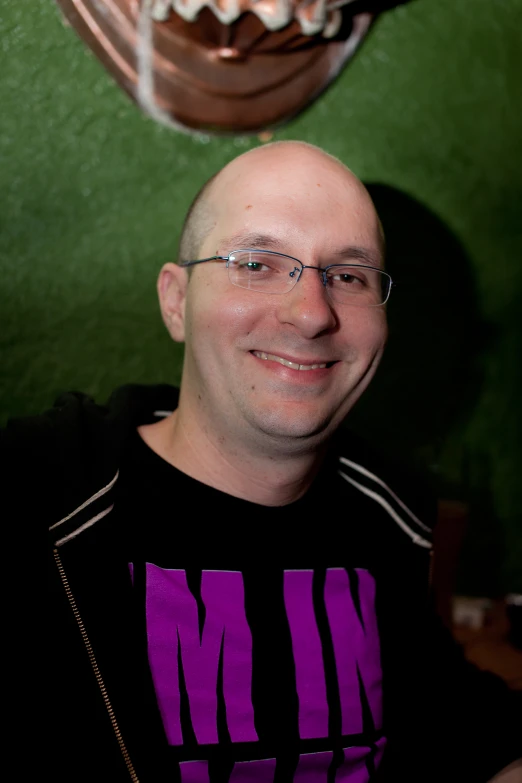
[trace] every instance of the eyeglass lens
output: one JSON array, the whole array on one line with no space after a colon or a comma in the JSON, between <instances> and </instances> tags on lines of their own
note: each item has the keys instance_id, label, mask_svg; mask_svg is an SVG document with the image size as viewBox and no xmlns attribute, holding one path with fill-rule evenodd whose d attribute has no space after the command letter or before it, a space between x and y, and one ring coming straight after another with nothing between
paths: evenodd
<instances>
[{"instance_id":1,"label":"eyeglass lens","mask_svg":"<svg viewBox=\"0 0 522 783\"><path fill-rule=\"evenodd\" d=\"M301 264L286 256L273 253L250 250L235 252L230 255L228 263L229 276L231 283L244 289L268 293L285 293L292 289L298 280L302 269ZM367 306L376 306L384 303L388 297L391 281L387 274L379 270L357 265L330 266L326 273L326 286L331 297L337 301L348 301Z\"/></svg>"}]
</instances>

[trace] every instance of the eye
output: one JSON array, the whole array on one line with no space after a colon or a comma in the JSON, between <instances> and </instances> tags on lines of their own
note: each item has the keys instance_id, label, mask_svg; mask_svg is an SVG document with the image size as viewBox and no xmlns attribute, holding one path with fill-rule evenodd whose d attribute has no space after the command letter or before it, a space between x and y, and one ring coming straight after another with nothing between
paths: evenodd
<instances>
[{"instance_id":1,"label":"eye","mask_svg":"<svg viewBox=\"0 0 522 783\"><path fill-rule=\"evenodd\" d=\"M252 272L265 271L269 268L266 265L259 261L247 261L240 264L241 268L246 269Z\"/></svg>"},{"instance_id":2,"label":"eye","mask_svg":"<svg viewBox=\"0 0 522 783\"><path fill-rule=\"evenodd\" d=\"M328 278L335 286L342 286L355 288L366 287L368 285L366 277L363 273L356 273L352 270L348 271L336 269L329 271Z\"/></svg>"},{"instance_id":3,"label":"eye","mask_svg":"<svg viewBox=\"0 0 522 783\"><path fill-rule=\"evenodd\" d=\"M246 251L235 254L232 260L236 264L239 271L244 274L257 275L270 275L280 273L284 267L284 259L276 254L266 253L262 251Z\"/></svg>"}]
</instances>

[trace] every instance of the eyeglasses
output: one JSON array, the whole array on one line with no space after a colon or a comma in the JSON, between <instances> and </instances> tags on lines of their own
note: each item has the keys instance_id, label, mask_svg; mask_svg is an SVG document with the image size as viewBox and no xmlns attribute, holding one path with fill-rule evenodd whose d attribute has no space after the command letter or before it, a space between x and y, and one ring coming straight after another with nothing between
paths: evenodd
<instances>
[{"instance_id":1,"label":"eyeglasses","mask_svg":"<svg viewBox=\"0 0 522 783\"><path fill-rule=\"evenodd\" d=\"M304 269L315 269L319 274L323 284L331 298L336 302L362 306L382 306L388 300L393 283L391 277L385 272L373 266L354 264L341 264L329 265L323 268L304 264L296 258L272 251L248 248L233 251L227 256L217 256L181 263L180 267L188 267L212 261L225 261L230 281L233 285L248 290L272 294L284 294L291 290L300 279Z\"/></svg>"}]
</instances>

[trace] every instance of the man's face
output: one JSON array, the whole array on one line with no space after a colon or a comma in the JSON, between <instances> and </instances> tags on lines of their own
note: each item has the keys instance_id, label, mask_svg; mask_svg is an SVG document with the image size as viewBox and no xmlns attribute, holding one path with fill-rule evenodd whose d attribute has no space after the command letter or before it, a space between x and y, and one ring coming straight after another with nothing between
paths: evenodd
<instances>
[{"instance_id":1,"label":"man's face","mask_svg":"<svg viewBox=\"0 0 522 783\"><path fill-rule=\"evenodd\" d=\"M207 421L243 439L266 435L304 445L311 439L319 441L333 432L368 384L382 355L387 333L384 307L360 307L331 301L316 270L306 269L292 291L284 294L267 294L245 290L231 285L224 262L211 262L195 267L189 282L185 310L185 336L186 346L183 386ZM254 153L226 168L211 198L216 223L201 247L200 258L228 254L231 250L252 247L276 250L300 259L305 265L324 266L333 263L366 263L349 256L348 247L365 249L378 265L381 261L378 221L369 197L354 177L335 163L317 154L275 151L256 162ZM295 369L284 362L302 366L327 365L313 369Z\"/></svg>"}]
</instances>

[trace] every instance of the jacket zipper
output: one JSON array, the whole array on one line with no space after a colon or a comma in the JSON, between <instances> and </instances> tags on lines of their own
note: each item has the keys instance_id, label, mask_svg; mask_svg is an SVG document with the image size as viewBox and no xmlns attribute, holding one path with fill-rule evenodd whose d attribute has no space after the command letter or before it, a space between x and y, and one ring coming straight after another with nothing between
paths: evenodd
<instances>
[{"instance_id":1,"label":"jacket zipper","mask_svg":"<svg viewBox=\"0 0 522 783\"><path fill-rule=\"evenodd\" d=\"M59 575L87 651L90 662L97 682L112 726L121 752L131 779L135 783L139 783L139 779L134 768L120 730L106 687L99 669L93 649L80 614L59 554L58 550L54 548L53 552Z\"/></svg>"}]
</instances>

